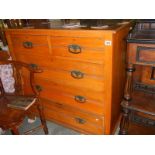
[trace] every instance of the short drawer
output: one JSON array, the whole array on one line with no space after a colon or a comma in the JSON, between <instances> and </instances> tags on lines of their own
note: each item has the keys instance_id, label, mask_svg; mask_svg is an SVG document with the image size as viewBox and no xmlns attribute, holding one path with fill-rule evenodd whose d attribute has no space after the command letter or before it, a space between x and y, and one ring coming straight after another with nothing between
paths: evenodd
<instances>
[{"instance_id":1,"label":"short drawer","mask_svg":"<svg viewBox=\"0 0 155 155\"><path fill-rule=\"evenodd\" d=\"M51 40L52 52L53 56L57 56L68 57L85 60L101 63L104 61L104 44L104 40L99 38L70 38L54 37L56 38L51 38Z\"/></svg>"},{"instance_id":2,"label":"short drawer","mask_svg":"<svg viewBox=\"0 0 155 155\"><path fill-rule=\"evenodd\" d=\"M77 130L81 131L82 130L90 134L104 134L104 118L103 116L95 115L88 113L80 111L78 109L67 106L61 105L57 103L44 101L43 100L44 104L44 110L46 118L53 120L55 120L65 125L69 125L72 129L72 127L76 129Z\"/></svg>"},{"instance_id":3,"label":"short drawer","mask_svg":"<svg viewBox=\"0 0 155 155\"><path fill-rule=\"evenodd\" d=\"M146 63L151 64L153 64L154 63L155 65L155 47L140 46L138 46L137 49L137 53L136 57L138 62Z\"/></svg>"},{"instance_id":4,"label":"short drawer","mask_svg":"<svg viewBox=\"0 0 155 155\"><path fill-rule=\"evenodd\" d=\"M128 47L128 54L129 62L131 62L137 64L152 65L154 65L155 63L155 46L151 44L152 45L146 44L129 44Z\"/></svg>"},{"instance_id":5,"label":"short drawer","mask_svg":"<svg viewBox=\"0 0 155 155\"><path fill-rule=\"evenodd\" d=\"M38 36L30 35L13 35L11 36L12 44L15 56L17 54L23 54L23 52L25 52L31 55L32 53L32 55L36 54L36 56L44 55L48 56L49 54L49 50L47 38L46 36L42 36L36 35Z\"/></svg>"}]
</instances>

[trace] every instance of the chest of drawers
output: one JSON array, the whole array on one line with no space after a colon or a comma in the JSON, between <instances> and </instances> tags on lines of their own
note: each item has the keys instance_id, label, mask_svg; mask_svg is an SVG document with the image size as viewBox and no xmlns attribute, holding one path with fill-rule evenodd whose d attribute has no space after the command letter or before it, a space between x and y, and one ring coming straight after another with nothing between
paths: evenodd
<instances>
[{"instance_id":1,"label":"chest of drawers","mask_svg":"<svg viewBox=\"0 0 155 155\"><path fill-rule=\"evenodd\" d=\"M44 72L36 77L36 81L42 88L41 99L44 105L45 114L47 119L63 125L76 130L82 133L89 134L111 134L115 128L120 114L120 103L123 93L125 74L125 58L126 44L124 40L127 35L130 28L130 24L123 24L125 25L118 26L114 29L106 30L74 29L9 29L5 31L10 51L10 53L14 60L18 60L32 64L37 64L43 68Z\"/></svg>"}]
</instances>

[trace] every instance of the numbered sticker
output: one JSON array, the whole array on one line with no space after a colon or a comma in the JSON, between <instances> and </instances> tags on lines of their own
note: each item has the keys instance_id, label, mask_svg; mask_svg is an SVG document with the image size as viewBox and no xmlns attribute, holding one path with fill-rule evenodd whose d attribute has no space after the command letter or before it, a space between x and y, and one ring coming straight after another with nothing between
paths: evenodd
<instances>
[{"instance_id":1,"label":"numbered sticker","mask_svg":"<svg viewBox=\"0 0 155 155\"><path fill-rule=\"evenodd\" d=\"M109 40L105 40L105 45L107 46L111 46L112 42Z\"/></svg>"}]
</instances>

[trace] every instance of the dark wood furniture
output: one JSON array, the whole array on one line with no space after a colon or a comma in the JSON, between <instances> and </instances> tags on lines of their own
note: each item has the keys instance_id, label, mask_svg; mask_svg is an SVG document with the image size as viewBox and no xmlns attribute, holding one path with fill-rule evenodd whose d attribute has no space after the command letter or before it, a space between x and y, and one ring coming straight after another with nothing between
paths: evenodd
<instances>
[{"instance_id":1,"label":"dark wood furniture","mask_svg":"<svg viewBox=\"0 0 155 155\"><path fill-rule=\"evenodd\" d=\"M122 102L123 111L123 115L120 126L120 134L127 134L128 132L129 123L132 122L145 126L155 127L155 21L151 20L141 20L136 23L135 27L131 33L129 35L127 41L127 79L124 94L124 99Z\"/></svg>"},{"instance_id":2,"label":"dark wood furniture","mask_svg":"<svg viewBox=\"0 0 155 155\"><path fill-rule=\"evenodd\" d=\"M46 122L44 116L42 104L39 99L40 93L39 86L35 84L35 77L34 79L35 73L40 73L43 71L37 67L33 65L29 65L21 62L15 61L3 60L7 58L6 54L0 52L0 57L1 55L0 61L0 65L10 65L12 66L13 76L15 80L14 86L16 90L12 93L6 93L3 84L2 80L0 78L0 128L4 129L5 130L10 129L12 132L12 134L20 134L18 130L19 127L22 123L30 107L35 104L39 112L40 117L42 125L41 126L44 130L45 134L48 134L48 130L46 124ZM28 130L25 134L31 133L32 130ZM27 78L26 79L23 77L27 76Z\"/></svg>"},{"instance_id":3,"label":"dark wood furniture","mask_svg":"<svg viewBox=\"0 0 155 155\"><path fill-rule=\"evenodd\" d=\"M40 25L35 25L29 29L29 27L21 29L9 29L5 30L6 35L11 55L14 60L22 61L28 63L37 64L43 68L44 72L36 77L36 81L40 84L43 90L41 94L41 100L43 103L45 112L45 116L47 119L86 134L112 134L114 131L120 117L120 104L123 94L125 79L125 59L126 45L125 38L130 30L131 22L118 21L116 20L107 22L103 20L101 25L97 27L89 25L85 27L64 27L61 25L55 27L52 22ZM38 113L32 108L31 115Z\"/></svg>"}]
</instances>

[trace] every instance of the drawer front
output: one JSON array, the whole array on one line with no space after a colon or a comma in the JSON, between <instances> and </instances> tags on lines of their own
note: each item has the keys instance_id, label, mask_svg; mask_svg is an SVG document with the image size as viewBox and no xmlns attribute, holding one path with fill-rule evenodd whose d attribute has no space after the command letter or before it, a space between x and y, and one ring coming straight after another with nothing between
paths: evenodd
<instances>
[{"instance_id":1,"label":"drawer front","mask_svg":"<svg viewBox=\"0 0 155 155\"><path fill-rule=\"evenodd\" d=\"M44 101L43 100L44 104L44 110L45 114L48 119L57 120L55 121L61 122L64 124L66 124L78 130L79 129L91 134L104 134L104 117L97 115L95 115L83 112L78 110L79 109L68 107L70 106L65 106L57 103Z\"/></svg>"},{"instance_id":2,"label":"drawer front","mask_svg":"<svg viewBox=\"0 0 155 155\"><path fill-rule=\"evenodd\" d=\"M104 76L104 65L102 64L103 65L92 63L88 63L81 61L73 60L75 59L71 60L66 58L61 57L61 58L56 57L52 59L52 63L50 68L55 69L57 69L65 71L70 71L76 69L74 70L78 70L88 75L100 76Z\"/></svg>"},{"instance_id":3,"label":"drawer front","mask_svg":"<svg viewBox=\"0 0 155 155\"><path fill-rule=\"evenodd\" d=\"M150 47L142 46L138 46L137 49L137 53L136 57L138 62L153 64L154 63L155 65L155 47Z\"/></svg>"},{"instance_id":4,"label":"drawer front","mask_svg":"<svg viewBox=\"0 0 155 155\"><path fill-rule=\"evenodd\" d=\"M49 50L47 38L46 36L41 36L25 35L12 35L11 37L14 53L23 54L23 52L25 52L31 55L31 54L34 55L34 54L38 56L47 55L48 57L49 53Z\"/></svg>"},{"instance_id":5,"label":"drawer front","mask_svg":"<svg viewBox=\"0 0 155 155\"><path fill-rule=\"evenodd\" d=\"M105 92L104 91L98 92L99 91L89 90L89 91L85 89L69 86L65 86L65 84L58 84L54 82L48 81L47 81L44 79L36 78L36 84L40 85L42 87L43 91L41 93L42 97L45 98L52 99L51 94L51 92L55 91L59 92L63 92L65 94L71 94L73 96L80 95L78 96L83 96L87 99L96 101L97 102L104 103L104 96Z\"/></svg>"},{"instance_id":6,"label":"drawer front","mask_svg":"<svg viewBox=\"0 0 155 155\"><path fill-rule=\"evenodd\" d=\"M61 38L52 38L51 40L52 52L53 56L57 56L68 57L79 59L92 61L98 63L102 63L104 59L104 43L103 39L97 38L63 38L59 37Z\"/></svg>"},{"instance_id":7,"label":"drawer front","mask_svg":"<svg viewBox=\"0 0 155 155\"><path fill-rule=\"evenodd\" d=\"M51 70L53 69L49 70L44 69L44 72L40 74L37 75L36 79L45 79L46 81L53 82L57 84L65 85L63 86L66 87L72 87L79 88L84 90L85 88L88 92L88 90L91 90L99 92L103 92L104 90L104 79L100 78L102 77L91 76L93 75L88 75L83 72L76 70L67 71Z\"/></svg>"},{"instance_id":8,"label":"drawer front","mask_svg":"<svg viewBox=\"0 0 155 155\"><path fill-rule=\"evenodd\" d=\"M43 90L40 95L41 95L41 97L52 101L66 105L70 105L71 106L82 110L92 112L90 113L100 114L100 115L104 114L104 101L92 100L92 98L85 95L80 91L76 93L70 92L72 93L68 93L59 89L53 89L52 85L50 83L46 83L46 85L42 85L44 83L36 81L42 86L42 90ZM47 84L49 84L49 87Z\"/></svg>"},{"instance_id":9,"label":"drawer front","mask_svg":"<svg viewBox=\"0 0 155 155\"><path fill-rule=\"evenodd\" d=\"M129 62L136 64L153 65L155 64L155 46L151 44L129 44L128 47L128 56Z\"/></svg>"}]
</instances>

